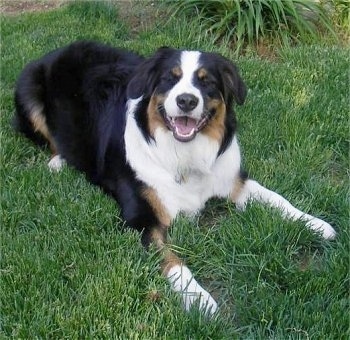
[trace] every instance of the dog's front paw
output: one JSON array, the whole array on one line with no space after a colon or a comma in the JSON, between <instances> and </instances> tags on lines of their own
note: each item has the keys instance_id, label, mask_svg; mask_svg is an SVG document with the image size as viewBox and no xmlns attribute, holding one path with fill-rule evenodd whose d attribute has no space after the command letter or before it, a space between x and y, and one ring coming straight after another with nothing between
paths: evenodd
<instances>
[{"instance_id":1,"label":"dog's front paw","mask_svg":"<svg viewBox=\"0 0 350 340\"><path fill-rule=\"evenodd\" d=\"M318 218L314 217L313 217L307 222L306 226L311 229L315 231L320 233L325 239L334 239L336 235L336 233L332 226L326 222Z\"/></svg>"},{"instance_id":2,"label":"dog's front paw","mask_svg":"<svg viewBox=\"0 0 350 340\"><path fill-rule=\"evenodd\" d=\"M186 291L181 292L183 300L184 307L186 311L189 311L192 307L197 305L200 311L207 315L212 316L217 311L218 307L217 303L209 293L197 284L196 291L190 291L184 290Z\"/></svg>"},{"instance_id":3,"label":"dog's front paw","mask_svg":"<svg viewBox=\"0 0 350 340\"><path fill-rule=\"evenodd\" d=\"M167 276L174 290L182 295L183 302L185 310L188 311L194 306L198 306L199 310L205 314L211 316L217 311L218 307L217 303L209 293L204 289L200 286L193 276L191 272L186 266L180 265L176 265L171 268L167 274Z\"/></svg>"}]
</instances>

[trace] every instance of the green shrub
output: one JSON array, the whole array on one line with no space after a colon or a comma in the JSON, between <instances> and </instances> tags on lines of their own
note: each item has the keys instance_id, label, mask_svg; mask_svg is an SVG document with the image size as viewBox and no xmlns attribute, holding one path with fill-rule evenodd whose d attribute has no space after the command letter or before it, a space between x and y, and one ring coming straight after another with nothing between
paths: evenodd
<instances>
[{"instance_id":1,"label":"green shrub","mask_svg":"<svg viewBox=\"0 0 350 340\"><path fill-rule=\"evenodd\" d=\"M181 0L175 4L176 8L175 13L180 11L190 14L196 13L212 33L216 35L217 39L224 37L235 43L236 51L240 51L243 46L247 44L257 44L261 38L266 38L276 40L281 44L288 44L298 41L306 41L317 36L318 27L323 27L333 32L329 18L324 7L319 3L312 0L203 0Z\"/></svg>"}]
</instances>

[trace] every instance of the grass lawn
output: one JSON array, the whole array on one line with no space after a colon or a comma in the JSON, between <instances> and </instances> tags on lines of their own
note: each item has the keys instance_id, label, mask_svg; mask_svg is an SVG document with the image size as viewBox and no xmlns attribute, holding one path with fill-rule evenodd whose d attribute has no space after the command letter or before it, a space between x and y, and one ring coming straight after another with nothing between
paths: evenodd
<instances>
[{"instance_id":1,"label":"grass lawn","mask_svg":"<svg viewBox=\"0 0 350 340\"><path fill-rule=\"evenodd\" d=\"M304 46L282 51L276 60L271 61L252 56L241 57L236 61L250 90L246 105L237 109L240 125L239 132L245 165L251 176L270 188L282 194L301 209L326 220L336 228L338 235L334 241L326 241L304 228L303 223L286 221L274 210L253 204L244 213L236 211L228 202L211 201L204 215L193 221L180 216L170 234L176 249L190 266L199 282L215 296L221 307L220 312L214 319L208 320L196 311L184 313L178 299L159 272L159 260L154 252L143 251L136 232L123 232L117 206L97 188L89 185L82 175L67 167L59 174L51 174L47 168L49 152L38 148L11 130L10 121L14 111L13 94L16 78L25 64L47 52L77 39L89 38L132 49L146 55L163 45L216 51L232 58L233 52L226 46L215 46L196 22L190 23L182 18L166 23L156 20L146 29L134 33L113 9L92 3L74 4L50 11L1 17L1 185L0 338L32 339L37 338L64 339L88 338L129 339L349 339L349 144L349 49L325 45Z\"/></svg>"}]
</instances>

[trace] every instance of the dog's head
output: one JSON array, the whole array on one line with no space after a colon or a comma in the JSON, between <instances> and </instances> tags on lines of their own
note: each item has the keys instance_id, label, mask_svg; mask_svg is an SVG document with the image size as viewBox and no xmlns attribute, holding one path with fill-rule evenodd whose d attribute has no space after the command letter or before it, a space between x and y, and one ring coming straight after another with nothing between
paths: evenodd
<instances>
[{"instance_id":1,"label":"dog's head","mask_svg":"<svg viewBox=\"0 0 350 340\"><path fill-rule=\"evenodd\" d=\"M161 48L151 57L145 60L135 72L128 86L128 98L133 99L143 96L143 101L147 102L147 118L144 111L140 109L138 120L140 128L147 130L147 134L153 137L157 128L167 129L171 131L175 139L181 142L188 142L194 139L199 132L206 134L222 142L226 129L228 114L231 113L233 101L240 105L244 103L246 95L246 87L239 75L236 66L227 59L217 54L194 51L185 51L168 48Z\"/></svg>"}]
</instances>

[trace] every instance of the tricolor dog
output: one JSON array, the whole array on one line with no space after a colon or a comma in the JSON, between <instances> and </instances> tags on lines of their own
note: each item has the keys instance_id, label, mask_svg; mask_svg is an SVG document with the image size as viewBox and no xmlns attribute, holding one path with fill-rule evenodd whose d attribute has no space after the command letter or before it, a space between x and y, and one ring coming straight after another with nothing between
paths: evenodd
<instances>
[{"instance_id":1,"label":"tricolor dog","mask_svg":"<svg viewBox=\"0 0 350 340\"><path fill-rule=\"evenodd\" d=\"M152 56L145 58L131 52L114 48L93 42L81 41L50 53L26 66L18 80L15 96L16 110L15 122L17 129L38 144L48 144L54 156L48 164L51 170L59 170L64 162L84 173L89 181L99 186L116 200L120 206L122 216L128 226L141 232L143 245L155 244L162 256L162 271L175 291L180 292L186 311L195 303L206 313L213 314L218 309L217 302L195 279L190 270L179 257L172 253L167 244L167 231L179 212L191 215L197 214L211 197L228 198L239 208L243 210L249 200L255 200L280 209L283 216L293 220L303 220L306 227L319 233L326 239L335 237L335 231L329 224L294 207L285 199L276 193L267 189L248 177L241 167L241 156L236 134L236 118L233 109L234 104L242 105L246 98L247 90L236 66L229 60L215 53L181 50L166 47L158 49Z\"/></svg>"}]
</instances>

